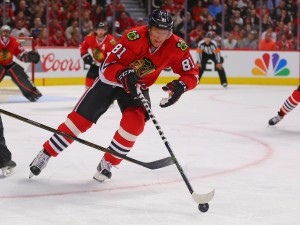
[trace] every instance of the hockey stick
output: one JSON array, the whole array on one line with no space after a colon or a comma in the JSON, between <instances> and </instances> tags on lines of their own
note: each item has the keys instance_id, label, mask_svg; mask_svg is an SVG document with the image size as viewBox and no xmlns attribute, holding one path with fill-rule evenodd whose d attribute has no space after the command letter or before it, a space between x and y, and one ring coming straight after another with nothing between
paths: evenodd
<instances>
[{"instance_id":1,"label":"hockey stick","mask_svg":"<svg viewBox=\"0 0 300 225\"><path fill-rule=\"evenodd\" d=\"M104 152L106 152L118 157L126 160L133 163L144 167L152 170L161 168L174 164L172 157L168 157L158 160L150 162L143 162L120 154L111 150L82 139L73 136L55 129L45 125L29 119L23 117L13 113L0 109L0 113L2 113L6 115L22 121L32 125L40 128L60 135L71 139L80 143Z\"/></svg>"},{"instance_id":2,"label":"hockey stick","mask_svg":"<svg viewBox=\"0 0 300 225\"><path fill-rule=\"evenodd\" d=\"M210 201L211 201L214 196L215 190L213 190L210 192L206 194L199 194L195 193L190 183L176 157L171 148L171 147L160 126L147 102L147 101L143 95L140 88L137 88L138 97L142 102L148 114L155 126L158 132L166 147L175 163L175 164L183 179L185 183L195 202L199 204L199 208L201 212L202 211L200 208L202 204L202 207L207 207L207 212L208 208L208 204L207 206L203 205L206 204Z\"/></svg>"}]
</instances>

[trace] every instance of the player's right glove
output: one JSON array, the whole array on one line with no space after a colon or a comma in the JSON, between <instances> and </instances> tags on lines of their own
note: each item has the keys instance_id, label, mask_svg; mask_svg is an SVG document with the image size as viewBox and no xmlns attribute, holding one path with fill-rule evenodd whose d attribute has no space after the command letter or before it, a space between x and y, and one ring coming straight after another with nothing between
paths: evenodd
<instances>
[{"instance_id":1,"label":"player's right glove","mask_svg":"<svg viewBox=\"0 0 300 225\"><path fill-rule=\"evenodd\" d=\"M84 62L84 64L92 65L93 63L93 59L91 55L90 54L86 54L86 55L82 57L82 58Z\"/></svg>"},{"instance_id":2,"label":"player's right glove","mask_svg":"<svg viewBox=\"0 0 300 225\"><path fill-rule=\"evenodd\" d=\"M145 86L142 81L141 77L131 68L127 68L123 70L122 70L117 74L116 78L119 83L122 84L123 87L126 93L129 93L134 96L137 96L137 90L136 92L137 85L139 85L143 88L145 88Z\"/></svg>"},{"instance_id":3,"label":"player's right glove","mask_svg":"<svg viewBox=\"0 0 300 225\"><path fill-rule=\"evenodd\" d=\"M164 108L172 105L178 101L178 100L185 91L187 90L187 86L186 85L183 81L179 80L175 80L162 87L163 90L167 92L169 92L170 96L169 98L163 98L160 103L160 107Z\"/></svg>"}]
</instances>

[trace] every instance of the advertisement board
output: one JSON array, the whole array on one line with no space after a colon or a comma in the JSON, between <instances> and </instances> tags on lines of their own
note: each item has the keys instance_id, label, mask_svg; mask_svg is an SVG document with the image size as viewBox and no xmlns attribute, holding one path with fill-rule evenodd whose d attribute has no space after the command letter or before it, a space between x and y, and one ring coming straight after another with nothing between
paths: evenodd
<instances>
[{"instance_id":1,"label":"advertisement board","mask_svg":"<svg viewBox=\"0 0 300 225\"><path fill-rule=\"evenodd\" d=\"M299 68L300 56L299 52L277 51L268 52L264 51L258 51L224 50L220 52L224 60L224 66L229 83L242 84L289 84L293 85L299 83ZM84 65L78 48L39 48L38 51L41 56L41 61L35 65L35 83L38 85L43 85L76 84L83 82L83 81L88 69L88 65ZM206 70L203 75L202 83L218 83L218 75L212 62L209 62ZM163 71L156 83L164 83L175 78L179 76L170 71ZM21 62L22 66L24 66L26 72L31 72L31 68L30 64ZM192 49L191 53L196 63L197 60L197 55L196 50Z\"/></svg>"}]
</instances>

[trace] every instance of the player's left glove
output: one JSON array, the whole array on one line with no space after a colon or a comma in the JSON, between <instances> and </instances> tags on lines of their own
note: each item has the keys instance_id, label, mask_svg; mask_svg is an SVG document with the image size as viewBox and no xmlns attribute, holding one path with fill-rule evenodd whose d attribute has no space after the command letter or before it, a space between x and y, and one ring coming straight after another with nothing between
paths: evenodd
<instances>
[{"instance_id":1,"label":"player's left glove","mask_svg":"<svg viewBox=\"0 0 300 225\"><path fill-rule=\"evenodd\" d=\"M167 92L169 92L170 96L169 98L163 98L160 103L160 107L164 108L172 105L178 101L178 100L181 96L187 89L187 88L186 84L182 81L178 80L175 80L162 87L163 90Z\"/></svg>"},{"instance_id":2,"label":"player's left glove","mask_svg":"<svg viewBox=\"0 0 300 225\"><path fill-rule=\"evenodd\" d=\"M32 62L36 64L37 63L40 61L40 56L38 52L33 51L29 51L26 56L27 56L27 62Z\"/></svg>"}]
</instances>

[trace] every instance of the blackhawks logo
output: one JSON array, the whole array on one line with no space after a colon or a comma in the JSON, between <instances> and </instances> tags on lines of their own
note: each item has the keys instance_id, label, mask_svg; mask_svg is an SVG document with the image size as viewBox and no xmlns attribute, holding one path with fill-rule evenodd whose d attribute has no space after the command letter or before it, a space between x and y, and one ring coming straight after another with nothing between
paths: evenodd
<instances>
[{"instance_id":1,"label":"blackhawks logo","mask_svg":"<svg viewBox=\"0 0 300 225\"><path fill-rule=\"evenodd\" d=\"M128 32L127 35L126 35L129 41L133 41L139 39L140 37L140 35L136 32L138 31L130 31L132 32Z\"/></svg>"},{"instance_id":2,"label":"blackhawks logo","mask_svg":"<svg viewBox=\"0 0 300 225\"><path fill-rule=\"evenodd\" d=\"M157 67L152 61L153 60L146 58L144 58L140 60L136 60L129 64L129 66L133 68L140 77L141 75L141 77L151 73L154 72Z\"/></svg>"},{"instance_id":3,"label":"blackhawks logo","mask_svg":"<svg viewBox=\"0 0 300 225\"><path fill-rule=\"evenodd\" d=\"M102 61L104 59L104 55L100 49L96 48L94 48L93 50L92 48L92 53L94 58L98 61Z\"/></svg>"},{"instance_id":4,"label":"blackhawks logo","mask_svg":"<svg viewBox=\"0 0 300 225\"><path fill-rule=\"evenodd\" d=\"M7 60L12 57L12 56L8 49L4 48L0 51L0 61Z\"/></svg>"},{"instance_id":5,"label":"blackhawks logo","mask_svg":"<svg viewBox=\"0 0 300 225\"><path fill-rule=\"evenodd\" d=\"M179 42L175 45L178 45L176 46L182 50L180 51L185 51L188 47L184 40L180 39L179 38Z\"/></svg>"}]
</instances>

